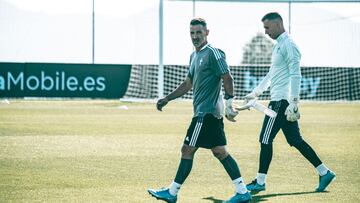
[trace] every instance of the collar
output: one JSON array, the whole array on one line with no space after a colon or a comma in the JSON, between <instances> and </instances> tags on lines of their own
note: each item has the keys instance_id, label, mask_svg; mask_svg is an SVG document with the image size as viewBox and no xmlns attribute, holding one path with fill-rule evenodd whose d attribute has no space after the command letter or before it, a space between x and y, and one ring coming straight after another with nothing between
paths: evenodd
<instances>
[{"instance_id":1,"label":"collar","mask_svg":"<svg viewBox=\"0 0 360 203\"><path fill-rule=\"evenodd\" d=\"M281 41L284 41L282 40L288 37L288 33L286 31L284 32L280 35L278 37L276 40L279 44Z\"/></svg>"},{"instance_id":2,"label":"collar","mask_svg":"<svg viewBox=\"0 0 360 203\"><path fill-rule=\"evenodd\" d=\"M206 48L209 44L209 43L205 44L198 52L199 52Z\"/></svg>"}]
</instances>

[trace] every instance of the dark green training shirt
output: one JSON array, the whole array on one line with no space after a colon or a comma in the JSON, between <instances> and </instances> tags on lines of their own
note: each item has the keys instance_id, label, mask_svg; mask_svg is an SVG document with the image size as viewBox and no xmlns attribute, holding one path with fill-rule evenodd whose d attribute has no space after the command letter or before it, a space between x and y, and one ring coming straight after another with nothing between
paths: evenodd
<instances>
[{"instance_id":1,"label":"dark green training shirt","mask_svg":"<svg viewBox=\"0 0 360 203\"><path fill-rule=\"evenodd\" d=\"M203 116L209 113L213 114L215 117L220 118L223 116L224 107L221 90L221 75L225 74L229 72L229 68L226 62L225 53L219 49L215 48L208 44L207 44L198 52L192 52L190 59L190 63L188 75L192 82L193 92L193 99L194 117L199 116Z\"/></svg>"}]
</instances>

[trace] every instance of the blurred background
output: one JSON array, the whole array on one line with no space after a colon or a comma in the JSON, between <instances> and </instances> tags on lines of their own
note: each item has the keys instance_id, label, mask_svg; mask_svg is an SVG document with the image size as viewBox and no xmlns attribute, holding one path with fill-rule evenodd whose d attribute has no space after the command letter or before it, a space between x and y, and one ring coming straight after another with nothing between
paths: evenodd
<instances>
[{"instance_id":1,"label":"blurred background","mask_svg":"<svg viewBox=\"0 0 360 203\"><path fill-rule=\"evenodd\" d=\"M302 66L355 67L360 67L360 1L327 1L323 2L317 1L261 1L228 1L134 0L130 1L118 0L0 0L0 61L26 62L95 63L128 64L159 64L159 23L163 22L163 64L187 65L190 54L193 50L189 35L189 22L194 16L207 19L209 31L209 43L225 51L229 65L237 65L253 63L257 53L264 49L270 49L265 45L272 43L268 37L264 35L261 19L266 12L277 11L282 15L286 27L300 48L303 56L302 61ZM257 62L261 64L266 63L267 57L263 54L257 58ZM163 17L161 22L159 18L160 3L162 1ZM264 41L262 46L252 47L255 41Z\"/></svg>"},{"instance_id":2,"label":"blurred background","mask_svg":"<svg viewBox=\"0 0 360 203\"><path fill-rule=\"evenodd\" d=\"M192 18L199 17L206 19L210 31L208 42L224 51L235 80L235 96L241 97L253 89L267 72L271 61L271 54L274 41L265 35L261 18L268 12L278 12L282 15L286 29L289 32L302 53L301 67L303 76L301 84L301 98L312 100L360 100L360 0L322 0L318 1L306 0L226 0L222 1L210 0L55 0L0 0L0 91L0 97L75 97L108 98L111 93L113 98L159 98L173 91L186 76L190 55L193 49L189 34L189 23ZM115 65L111 73L102 65ZM269 95L266 91L260 99L269 99ZM182 98L192 98L191 91ZM60 66L66 67L67 71L62 74ZM17 63L19 71L15 73L14 63ZM120 69L125 70L126 74L118 74ZM71 67L65 64L79 64ZM120 85L122 91L118 91Z\"/></svg>"}]
</instances>

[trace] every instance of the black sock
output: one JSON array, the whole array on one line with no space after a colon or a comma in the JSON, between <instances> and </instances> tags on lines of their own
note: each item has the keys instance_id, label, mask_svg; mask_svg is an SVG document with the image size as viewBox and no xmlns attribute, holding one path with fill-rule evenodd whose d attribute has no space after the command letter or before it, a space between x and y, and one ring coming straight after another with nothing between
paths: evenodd
<instances>
[{"instance_id":1,"label":"black sock","mask_svg":"<svg viewBox=\"0 0 360 203\"><path fill-rule=\"evenodd\" d=\"M319 166L322 162L321 161L315 152L311 147L312 146L308 145L305 141L303 141L298 144L294 145L296 149L298 149L303 156L315 167Z\"/></svg>"},{"instance_id":2,"label":"black sock","mask_svg":"<svg viewBox=\"0 0 360 203\"><path fill-rule=\"evenodd\" d=\"M191 159L181 159L177 172L176 176L174 181L177 183L182 184L190 173L192 168L193 160Z\"/></svg>"},{"instance_id":3,"label":"black sock","mask_svg":"<svg viewBox=\"0 0 360 203\"><path fill-rule=\"evenodd\" d=\"M272 143L268 144L263 144L261 143L260 159L259 164L259 171L257 172L267 174L272 158L273 150Z\"/></svg>"},{"instance_id":4,"label":"black sock","mask_svg":"<svg viewBox=\"0 0 360 203\"><path fill-rule=\"evenodd\" d=\"M226 158L220 161L224 167L228 174L231 178L233 180L237 179L237 178L241 177L240 170L235 160L229 155Z\"/></svg>"}]
</instances>

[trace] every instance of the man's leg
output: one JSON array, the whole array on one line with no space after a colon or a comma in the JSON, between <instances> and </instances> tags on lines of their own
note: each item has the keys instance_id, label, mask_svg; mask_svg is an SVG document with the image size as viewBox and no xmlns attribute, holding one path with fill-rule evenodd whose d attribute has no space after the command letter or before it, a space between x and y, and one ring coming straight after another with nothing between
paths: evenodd
<instances>
[{"instance_id":1,"label":"man's leg","mask_svg":"<svg viewBox=\"0 0 360 203\"><path fill-rule=\"evenodd\" d=\"M197 143L197 139L199 135L203 130L202 125L203 127L204 121L203 117L193 117L184 140L181 150L181 158L176 175L174 180L169 187L158 190L150 189L148 191L151 195L158 199L173 203L177 201L177 194L180 189L181 185L182 185L189 174L191 172L194 154L195 154L198 148L196 144Z\"/></svg>"},{"instance_id":2,"label":"man's leg","mask_svg":"<svg viewBox=\"0 0 360 203\"><path fill-rule=\"evenodd\" d=\"M198 148L189 146L190 145L183 144L181 151L182 154L180 162L174 181L171 183L169 187L160 189L159 190L149 189L148 192L153 196L158 199L166 201L171 203L175 203L177 200L177 194L179 191L181 186L184 182L190 173L192 168L193 159L194 155Z\"/></svg>"},{"instance_id":3,"label":"man's leg","mask_svg":"<svg viewBox=\"0 0 360 203\"><path fill-rule=\"evenodd\" d=\"M261 143L261 147L259 161L259 168L258 173L256 179L258 183L258 184L262 185L265 184L266 180L266 175L268 172L269 167L272 160L273 151L273 147L272 143L266 144Z\"/></svg>"},{"instance_id":4,"label":"man's leg","mask_svg":"<svg viewBox=\"0 0 360 203\"><path fill-rule=\"evenodd\" d=\"M336 175L324 165L314 150L307 142L302 139L297 121L295 122L291 122L287 121L284 126L283 129L284 134L286 137L287 141L290 145L295 147L316 169L320 177L319 178L319 185L316 191L322 192L331 182L331 181L335 179Z\"/></svg>"},{"instance_id":5,"label":"man's leg","mask_svg":"<svg viewBox=\"0 0 360 203\"><path fill-rule=\"evenodd\" d=\"M272 146L273 141L280 129L284 122L285 117L284 112L286 107L284 101L271 101L268 107L272 109L278 113L276 117L272 118L265 116L262 127L259 140L261 146L259 158L259 167L258 172L256 178L252 182L247 185L247 189L255 193L265 190L266 177L269 169L272 158L273 152L273 144Z\"/></svg>"},{"instance_id":6,"label":"man's leg","mask_svg":"<svg viewBox=\"0 0 360 203\"><path fill-rule=\"evenodd\" d=\"M192 147L185 144L182 147L181 151L182 155L178 169L174 180L169 187L169 191L171 195L176 196L181 186L184 182L190 173L192 168L194 155L198 148L196 147Z\"/></svg>"},{"instance_id":7,"label":"man's leg","mask_svg":"<svg viewBox=\"0 0 360 203\"><path fill-rule=\"evenodd\" d=\"M224 202L230 202L228 203L236 202L240 203L243 202L247 202L251 200L251 196L248 192L246 188L246 186L242 177L241 176L240 170L237 163L227 151L225 146L218 146L211 149L211 150L214 156L221 162L232 181L235 187L236 193L234 196L227 201Z\"/></svg>"}]
</instances>

